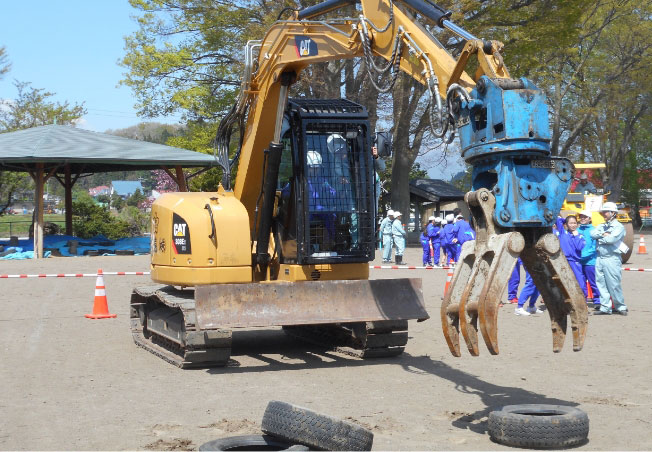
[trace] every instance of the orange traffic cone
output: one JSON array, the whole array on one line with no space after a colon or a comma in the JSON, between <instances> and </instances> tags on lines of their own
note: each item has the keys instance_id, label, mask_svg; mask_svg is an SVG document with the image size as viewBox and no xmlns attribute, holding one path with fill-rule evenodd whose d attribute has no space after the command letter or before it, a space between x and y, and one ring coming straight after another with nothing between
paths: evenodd
<instances>
[{"instance_id":1,"label":"orange traffic cone","mask_svg":"<svg viewBox=\"0 0 652 452\"><path fill-rule=\"evenodd\" d=\"M453 269L451 268L449 268L447 273L447 277L445 285L444 293L444 297L445 296L450 286L453 275Z\"/></svg>"},{"instance_id":2,"label":"orange traffic cone","mask_svg":"<svg viewBox=\"0 0 652 452\"><path fill-rule=\"evenodd\" d=\"M594 298L592 290L590 285L588 281L586 282L587 290L587 299L591 299L592 300Z\"/></svg>"},{"instance_id":3,"label":"orange traffic cone","mask_svg":"<svg viewBox=\"0 0 652 452\"><path fill-rule=\"evenodd\" d=\"M646 247L643 234L642 236L641 234L640 239L638 253L636 254L648 254L646 248Z\"/></svg>"},{"instance_id":4,"label":"orange traffic cone","mask_svg":"<svg viewBox=\"0 0 652 452\"><path fill-rule=\"evenodd\" d=\"M101 269L99 268L97 276L94 301L93 312L92 314L86 314L85 317L93 319L112 318L118 317L116 316L118 315L109 313L105 287L103 279L103 274Z\"/></svg>"}]
</instances>

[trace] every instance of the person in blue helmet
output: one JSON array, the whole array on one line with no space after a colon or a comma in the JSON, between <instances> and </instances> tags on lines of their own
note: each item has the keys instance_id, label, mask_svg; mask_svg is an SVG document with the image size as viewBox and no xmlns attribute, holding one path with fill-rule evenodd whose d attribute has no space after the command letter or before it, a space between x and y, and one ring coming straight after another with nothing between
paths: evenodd
<instances>
[{"instance_id":1,"label":"person in blue helmet","mask_svg":"<svg viewBox=\"0 0 652 452\"><path fill-rule=\"evenodd\" d=\"M463 244L468 241L475 240L475 233L469 223L464 219L462 214L460 212L456 217L454 224L453 231L454 236L452 240L455 246L455 261L458 262L461 250Z\"/></svg>"},{"instance_id":2,"label":"person in blue helmet","mask_svg":"<svg viewBox=\"0 0 652 452\"><path fill-rule=\"evenodd\" d=\"M595 228L591 223L592 219L592 212L583 209L579 214L579 226L578 231L585 239L586 243L582 251L580 262L582 266L582 270L585 280L587 281L592 293L592 298L589 298L589 293L585 283L583 287L588 304L593 304L595 310L600 310L600 293L596 283L595 268L597 254L596 247L596 242L590 235Z\"/></svg>"},{"instance_id":3,"label":"person in blue helmet","mask_svg":"<svg viewBox=\"0 0 652 452\"><path fill-rule=\"evenodd\" d=\"M601 305L599 310L594 312L594 315L610 315L612 311L612 301L616 313L625 316L629 313L625 303L621 285L622 271L622 265L621 254L628 251L623 242L625 235L625 228L617 219L618 208L614 202L605 202L600 211L606 222L599 225L591 232L591 237L596 240L597 257L596 262L596 281L600 294Z\"/></svg>"},{"instance_id":4,"label":"person in blue helmet","mask_svg":"<svg viewBox=\"0 0 652 452\"><path fill-rule=\"evenodd\" d=\"M387 215L381 222L380 227L380 231L382 235L383 257L383 262L387 263L391 262L393 244L392 233L392 224L394 220L394 212L391 208L387 213Z\"/></svg>"},{"instance_id":5,"label":"person in blue helmet","mask_svg":"<svg viewBox=\"0 0 652 452\"><path fill-rule=\"evenodd\" d=\"M429 223L427 227L428 231L428 234L433 251L433 262L435 266L439 266L440 258L441 234L441 230L440 226L441 222L441 218L432 216L429 219Z\"/></svg>"},{"instance_id":6,"label":"person in blue helmet","mask_svg":"<svg viewBox=\"0 0 652 452\"><path fill-rule=\"evenodd\" d=\"M556 227L559 233L559 237L561 248L569 263L578 283L583 290L586 298L586 282L582 271L581 258L581 253L586 243L584 236L579 233L578 228L579 224L575 215L568 215L565 219L560 216L557 218Z\"/></svg>"},{"instance_id":7,"label":"person in blue helmet","mask_svg":"<svg viewBox=\"0 0 652 452\"><path fill-rule=\"evenodd\" d=\"M406 263L402 260L406 244L406 232L401 222L401 212L395 210L394 215L394 220L392 224L392 233L393 239L396 249L395 257L395 261L397 265L405 265Z\"/></svg>"},{"instance_id":8,"label":"person in blue helmet","mask_svg":"<svg viewBox=\"0 0 652 452\"><path fill-rule=\"evenodd\" d=\"M442 246L446 254L446 260L445 264L447 265L452 262L455 263L455 249L456 245L453 243L454 233L453 229L454 227L454 214L449 214L445 216L446 223L443 227L442 240Z\"/></svg>"}]
</instances>

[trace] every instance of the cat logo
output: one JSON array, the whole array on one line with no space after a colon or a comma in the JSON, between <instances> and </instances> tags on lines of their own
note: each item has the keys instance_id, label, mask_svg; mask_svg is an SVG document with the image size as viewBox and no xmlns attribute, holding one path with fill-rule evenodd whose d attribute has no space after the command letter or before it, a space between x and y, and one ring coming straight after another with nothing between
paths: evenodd
<instances>
[{"instance_id":1,"label":"cat logo","mask_svg":"<svg viewBox=\"0 0 652 452\"><path fill-rule=\"evenodd\" d=\"M295 36L295 49L298 57L316 56L318 54L318 50L316 42L310 38L305 36Z\"/></svg>"},{"instance_id":2,"label":"cat logo","mask_svg":"<svg viewBox=\"0 0 652 452\"><path fill-rule=\"evenodd\" d=\"M176 224L175 222L174 227L174 236L177 237L184 237L185 235L186 228L187 224L183 223L184 224Z\"/></svg>"},{"instance_id":3,"label":"cat logo","mask_svg":"<svg viewBox=\"0 0 652 452\"><path fill-rule=\"evenodd\" d=\"M191 254L191 244L189 227L186 221L180 216L175 213L173 216L173 236L171 241L172 245L171 247L175 254Z\"/></svg>"}]
</instances>

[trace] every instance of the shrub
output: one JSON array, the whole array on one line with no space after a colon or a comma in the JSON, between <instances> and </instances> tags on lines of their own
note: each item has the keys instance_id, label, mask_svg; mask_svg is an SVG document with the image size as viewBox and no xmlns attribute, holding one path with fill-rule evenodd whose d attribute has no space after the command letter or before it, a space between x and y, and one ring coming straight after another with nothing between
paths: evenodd
<instances>
[{"instance_id":1,"label":"shrub","mask_svg":"<svg viewBox=\"0 0 652 452\"><path fill-rule=\"evenodd\" d=\"M92 199L83 198L73 203L73 228L76 235L82 238L89 238L101 234L110 239L115 239L128 236L129 228L129 224L125 221L114 216L106 209L95 204Z\"/></svg>"},{"instance_id":2,"label":"shrub","mask_svg":"<svg viewBox=\"0 0 652 452\"><path fill-rule=\"evenodd\" d=\"M127 206L120 212L119 218L128 225L128 232L130 236L139 236L146 232L150 219L149 214L143 212L136 207L132 206Z\"/></svg>"}]
</instances>

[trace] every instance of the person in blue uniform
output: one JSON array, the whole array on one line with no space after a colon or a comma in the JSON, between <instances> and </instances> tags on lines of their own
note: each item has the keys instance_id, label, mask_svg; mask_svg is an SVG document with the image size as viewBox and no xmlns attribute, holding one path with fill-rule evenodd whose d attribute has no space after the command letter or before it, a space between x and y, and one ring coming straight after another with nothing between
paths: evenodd
<instances>
[{"instance_id":1,"label":"person in blue uniform","mask_svg":"<svg viewBox=\"0 0 652 452\"><path fill-rule=\"evenodd\" d=\"M422 262L423 266L432 266L431 255L430 251L431 247L430 237L428 235L428 228L431 223L427 223L423 225L422 232L420 236L420 241L422 245L423 254L422 258Z\"/></svg>"},{"instance_id":2,"label":"person in blue uniform","mask_svg":"<svg viewBox=\"0 0 652 452\"><path fill-rule=\"evenodd\" d=\"M612 301L616 313L622 315L628 315L628 309L625 303L621 285L622 271L622 263L621 254L627 251L623 241L625 234L624 226L617 219L618 208L614 202L605 202L600 211L606 222L599 225L591 232L591 237L596 240L597 257L596 262L596 282L600 292L601 307L599 311L595 311L593 315L608 315L612 313Z\"/></svg>"},{"instance_id":3,"label":"person in blue uniform","mask_svg":"<svg viewBox=\"0 0 652 452\"><path fill-rule=\"evenodd\" d=\"M518 298L518 304L515 310L515 315L527 316L544 312L544 311L536 306L536 301L540 294L534 282L529 273L526 270L526 278L524 286ZM528 308L524 307L526 302L528 302Z\"/></svg>"},{"instance_id":4,"label":"person in blue uniform","mask_svg":"<svg viewBox=\"0 0 652 452\"><path fill-rule=\"evenodd\" d=\"M401 222L401 212L395 210L394 215L395 218L392 224L392 234L394 243L396 248L395 261L397 265L402 265L407 264L402 260L406 244L406 232Z\"/></svg>"},{"instance_id":5,"label":"person in blue uniform","mask_svg":"<svg viewBox=\"0 0 652 452\"><path fill-rule=\"evenodd\" d=\"M387 213L387 215L381 222L380 227L380 231L382 235L383 257L383 262L387 263L391 262L393 244L392 233L392 225L394 218L394 212L391 208Z\"/></svg>"},{"instance_id":6,"label":"person in blue uniform","mask_svg":"<svg viewBox=\"0 0 652 452\"><path fill-rule=\"evenodd\" d=\"M462 245L466 242L471 240L475 240L475 233L469 223L464 219L461 213L457 215L454 225L453 230L454 237L453 237L452 241L455 246L455 261L458 262L461 251Z\"/></svg>"},{"instance_id":7,"label":"person in blue uniform","mask_svg":"<svg viewBox=\"0 0 652 452\"><path fill-rule=\"evenodd\" d=\"M446 260L445 264L455 263L455 246L457 246L453 243L454 233L453 229L454 227L454 215L449 213L446 217L446 223L443 227L442 242L442 247L444 248L446 255Z\"/></svg>"},{"instance_id":8,"label":"person in blue uniform","mask_svg":"<svg viewBox=\"0 0 652 452\"><path fill-rule=\"evenodd\" d=\"M432 248L433 252L433 262L435 266L438 266L440 261L441 231L440 225L441 221L441 218L432 216L429 219L428 230L428 234Z\"/></svg>"},{"instance_id":9,"label":"person in blue uniform","mask_svg":"<svg viewBox=\"0 0 652 452\"><path fill-rule=\"evenodd\" d=\"M579 224L578 231L584 237L586 244L582 250L580 262L582 266L582 270L584 277L590 287L592 294L592 300L589 296L588 289L585 284L583 288L588 303L592 303L596 310L600 310L600 293L596 283L595 270L595 266L597 254L596 247L596 242L590 235L595 228L591 223L592 215L590 211L584 210L579 213Z\"/></svg>"},{"instance_id":10,"label":"person in blue uniform","mask_svg":"<svg viewBox=\"0 0 652 452\"><path fill-rule=\"evenodd\" d=\"M518 302L518 288L520 284L520 272L522 264L521 258L519 257L516 263L513 271L508 282L508 303L517 304Z\"/></svg>"},{"instance_id":11,"label":"person in blue uniform","mask_svg":"<svg viewBox=\"0 0 652 452\"><path fill-rule=\"evenodd\" d=\"M581 257L581 253L586 243L584 236L579 233L578 228L579 224L575 215L568 215L564 220L561 216L557 218L556 227L559 233L559 237L561 248L569 263L578 283L583 288L586 298L586 281L582 272Z\"/></svg>"}]
</instances>

